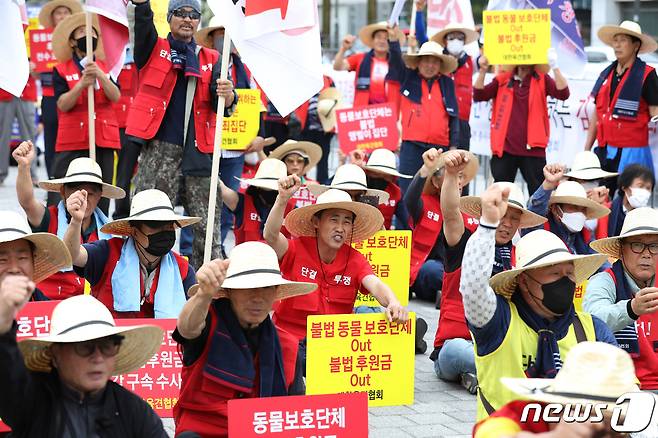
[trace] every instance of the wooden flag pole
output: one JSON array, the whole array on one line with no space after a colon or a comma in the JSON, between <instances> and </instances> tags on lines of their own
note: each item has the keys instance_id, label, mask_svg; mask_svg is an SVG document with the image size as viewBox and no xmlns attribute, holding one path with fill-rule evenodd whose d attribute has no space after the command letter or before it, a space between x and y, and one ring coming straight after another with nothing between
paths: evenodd
<instances>
[{"instance_id":1,"label":"wooden flag pole","mask_svg":"<svg viewBox=\"0 0 658 438\"><path fill-rule=\"evenodd\" d=\"M411 13L410 22L409 37L415 37L415 28L417 11L416 0L412 0L412 9ZM408 45L407 50L407 54L412 54L419 49L418 48L417 46L415 49L410 46L412 45Z\"/></svg>"},{"instance_id":2,"label":"wooden flag pole","mask_svg":"<svg viewBox=\"0 0 658 438\"><path fill-rule=\"evenodd\" d=\"M95 114L94 93L95 83L88 87L87 92L88 116L89 151L89 157L96 162L95 131ZM93 46L92 15L90 12L86 12L85 16L86 20L86 55L87 64L94 61Z\"/></svg>"},{"instance_id":3,"label":"wooden flag pole","mask_svg":"<svg viewBox=\"0 0 658 438\"><path fill-rule=\"evenodd\" d=\"M203 263L207 263L211 260L213 236L214 232L220 232L214 228L215 216L215 212L217 200L217 190L219 174L219 169L221 157L221 151L224 111L225 99L219 95L217 107L216 124L213 151L209 201L208 204L208 216L206 230L204 256ZM230 38L225 27L221 64L220 79L226 80L228 76L228 67L230 55Z\"/></svg>"}]
</instances>

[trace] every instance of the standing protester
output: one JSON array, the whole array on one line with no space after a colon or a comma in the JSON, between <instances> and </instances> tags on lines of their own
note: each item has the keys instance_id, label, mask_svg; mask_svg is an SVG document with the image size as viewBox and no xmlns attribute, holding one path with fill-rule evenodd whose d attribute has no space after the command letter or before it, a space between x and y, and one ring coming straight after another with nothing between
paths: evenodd
<instances>
[{"instance_id":1,"label":"standing protester","mask_svg":"<svg viewBox=\"0 0 658 438\"><path fill-rule=\"evenodd\" d=\"M491 148L492 152L491 167L494 181L503 181L514 182L518 168L527 184L529 193L534 193L541 184L542 169L546 164L546 150L550 136L550 126L546 101L547 95L559 100L567 100L570 94L567 83L558 66L557 53L553 48L548 51L548 65L526 65L508 66L507 71L500 72L488 85L484 85L485 75L490 65L485 56L478 57L479 71L474 87L473 97L475 102L493 100L493 107L491 119ZM548 75L549 70L553 70L555 80Z\"/></svg>"},{"instance_id":2,"label":"standing protester","mask_svg":"<svg viewBox=\"0 0 658 438\"><path fill-rule=\"evenodd\" d=\"M192 266L198 267L202 264L207 225L219 230L222 205L219 192L215 214L215 224L207 224L214 137L218 96L225 98L225 117L231 114L236 98L231 81L219 79L219 55L217 51L197 45L193 37L201 16L201 6L199 0L169 0L167 16L170 32L166 38L159 38L153 20L153 13L147 0L133 0L135 6L135 63L142 79L129 115L126 133L143 143L136 185L136 192L155 188L166 193L173 204L181 191L184 210L201 219L194 229L193 252L190 259ZM220 234L213 232L212 259L220 256Z\"/></svg>"},{"instance_id":3,"label":"standing protester","mask_svg":"<svg viewBox=\"0 0 658 438\"><path fill-rule=\"evenodd\" d=\"M198 273L199 284L190 291L192 296L182 309L173 337L182 346L184 367L182 373L181 392L174 410L177 434L187 431L197 433L205 437L228 436L228 401L234 399L291 395L303 393L302 368L297 362L298 341L295 337L275 327L269 315L275 302L307 294L318 287L314 283L288 281L282 277L274 250L262 242L247 242L233 248L229 260L214 260L202 266Z\"/></svg>"},{"instance_id":4,"label":"standing protester","mask_svg":"<svg viewBox=\"0 0 658 438\"><path fill-rule=\"evenodd\" d=\"M315 203L315 198L305 185L318 182L307 178L307 173L317 166L323 157L323 150L321 146L316 143L308 141L301 141L289 140L275 149L269 154L268 158L274 158L284 162L287 169L287 175L296 175L301 179L302 187L294 195L295 207L301 207Z\"/></svg>"},{"instance_id":5,"label":"standing protester","mask_svg":"<svg viewBox=\"0 0 658 438\"><path fill-rule=\"evenodd\" d=\"M608 218L607 237L613 237L619 235L627 213L634 209L648 206L652 195L655 184L655 177L654 173L651 169L639 164L629 164L621 173L618 179L617 186L617 192L611 204L611 212Z\"/></svg>"}]
</instances>

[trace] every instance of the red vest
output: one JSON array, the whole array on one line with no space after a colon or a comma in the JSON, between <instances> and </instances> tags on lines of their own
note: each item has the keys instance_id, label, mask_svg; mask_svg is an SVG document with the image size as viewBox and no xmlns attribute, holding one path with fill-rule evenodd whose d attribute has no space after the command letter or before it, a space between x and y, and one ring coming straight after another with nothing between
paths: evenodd
<instances>
[{"instance_id":1,"label":"red vest","mask_svg":"<svg viewBox=\"0 0 658 438\"><path fill-rule=\"evenodd\" d=\"M302 129L305 129L308 113L309 101L306 101L299 107L294 111L296 115L300 120ZM323 87L321 91L333 86L333 80L328 76L324 75L323 77L324 83Z\"/></svg>"},{"instance_id":2,"label":"red vest","mask_svg":"<svg viewBox=\"0 0 658 438\"><path fill-rule=\"evenodd\" d=\"M445 109L438 79L433 82L431 91L428 88L427 81L421 79L422 89L422 96L420 105L404 96L402 97L400 110L401 114L402 130L402 141L416 141L438 145L448 146L450 141L449 122L449 116Z\"/></svg>"},{"instance_id":3,"label":"red vest","mask_svg":"<svg viewBox=\"0 0 658 438\"><path fill-rule=\"evenodd\" d=\"M459 120L469 121L472 102L473 90L473 65L472 58L468 56L465 63L455 71L452 75L455 85L456 95L458 103Z\"/></svg>"},{"instance_id":4,"label":"red vest","mask_svg":"<svg viewBox=\"0 0 658 438\"><path fill-rule=\"evenodd\" d=\"M210 311L211 321L209 335L202 354L192 365L183 367L181 374L181 389L178 401L173 410L176 426L176 435L185 431L193 431L201 434L205 438L228 437L228 401L234 399L259 397L259 375L256 376L252 393L244 393L204 376L204 369L217 323L217 317L214 311ZM297 338L278 328L277 330L282 352L286 384L288 388L294 379L298 345ZM258 356L253 363L258 373Z\"/></svg>"},{"instance_id":5,"label":"red vest","mask_svg":"<svg viewBox=\"0 0 658 438\"><path fill-rule=\"evenodd\" d=\"M113 104L117 118L119 128L125 128L127 123L128 111L132 104L138 88L138 73L135 64L131 63L123 66L121 73L119 74L118 81L121 91L121 96L118 102Z\"/></svg>"},{"instance_id":6,"label":"red vest","mask_svg":"<svg viewBox=\"0 0 658 438\"><path fill-rule=\"evenodd\" d=\"M146 65L140 71L139 89L129 112L126 130L126 134L147 140L153 139L159 129L172 94L178 75L177 71L172 68L172 63L170 59L170 47L167 39L159 38ZM192 110L193 114L197 148L204 153L212 153L213 149L216 120L216 114L211 106L210 85L212 78L212 68L219 58L218 51L202 47L198 55L200 65L201 77L197 81Z\"/></svg>"},{"instance_id":7,"label":"red vest","mask_svg":"<svg viewBox=\"0 0 658 438\"><path fill-rule=\"evenodd\" d=\"M392 182L389 182L385 190L389 195L389 200L384 204L379 204L378 207L382 214L384 218L384 226L386 229L390 229L392 224L392 219L395 213L398 204L401 200L402 196L401 190L399 186Z\"/></svg>"},{"instance_id":8,"label":"red vest","mask_svg":"<svg viewBox=\"0 0 658 438\"><path fill-rule=\"evenodd\" d=\"M361 64L364 58L367 53L362 53L356 65L355 72L355 85L353 107L365 106L369 105L370 94L370 90L368 89L361 90L356 88L356 81L357 81ZM397 114L400 107L400 101L401 97L400 90L400 86L399 82L385 80L386 90L386 94L387 102L392 104L394 113Z\"/></svg>"},{"instance_id":9,"label":"red vest","mask_svg":"<svg viewBox=\"0 0 658 438\"><path fill-rule=\"evenodd\" d=\"M438 195L421 194L423 209L422 214L418 222L412 228L412 244L411 255L410 278L409 286L413 285L419 271L435 244L441 231L443 218Z\"/></svg>"},{"instance_id":10,"label":"red vest","mask_svg":"<svg viewBox=\"0 0 658 438\"><path fill-rule=\"evenodd\" d=\"M651 116L650 115L648 105L644 98L640 98L640 104L636 119L624 118L618 118L613 115L613 110L622 89L629 75L628 73L624 75L617 86L612 101L610 97L611 76L616 73L613 69L610 74L599 90L596 100L596 110L598 119L597 136L598 144L602 146L607 145L618 147L641 147L649 145L648 132L648 124ZM643 83L654 68L646 64L643 79Z\"/></svg>"},{"instance_id":11,"label":"red vest","mask_svg":"<svg viewBox=\"0 0 658 438\"><path fill-rule=\"evenodd\" d=\"M156 292L159 276L159 266L151 286L151 290L149 295L142 306L139 312L116 312L114 309L114 303L112 285L112 275L115 267L119 260L122 248L125 240L121 238L113 238L108 240L109 251L107 260L104 271L99 282L95 285L91 287L91 294L105 305L111 312L114 318L154 318L154 296ZM189 269L189 265L186 259L172 251L177 262L182 281L186 278ZM140 291L143 290L143 279L140 279Z\"/></svg>"},{"instance_id":12,"label":"red vest","mask_svg":"<svg viewBox=\"0 0 658 438\"><path fill-rule=\"evenodd\" d=\"M445 340L454 338L471 339L465 318L462 296L459 290L461 271L461 266L454 271L444 273L440 303L441 311L439 315L439 321L434 343L435 348L442 346Z\"/></svg>"},{"instance_id":13,"label":"red vest","mask_svg":"<svg viewBox=\"0 0 658 438\"><path fill-rule=\"evenodd\" d=\"M527 144L532 147L547 148L550 134L550 128L546 104L545 75L540 73L533 73L530 83L527 128ZM513 76L513 72L507 72L495 76L498 83L497 95L494 101L490 128L492 153L499 157L502 156L508 129L511 121L512 106L514 101L514 88L509 86L509 81Z\"/></svg>"},{"instance_id":14,"label":"red vest","mask_svg":"<svg viewBox=\"0 0 658 438\"><path fill-rule=\"evenodd\" d=\"M85 89L80 95L74 107L69 111L64 112L58 109L58 126L57 139L55 147L56 152L79 150L87 150L89 145L87 98L87 90ZM94 91L95 119L95 132L96 146L114 149L120 149L119 131L116 116L111 102L106 96L102 88ZM55 68L61 77L65 79L70 90L80 81L82 74L74 61L71 59L63 63L58 64ZM107 69L101 60L95 61L103 72L107 73Z\"/></svg>"},{"instance_id":15,"label":"red vest","mask_svg":"<svg viewBox=\"0 0 658 438\"><path fill-rule=\"evenodd\" d=\"M234 230L235 238L235 244L237 245L244 242L251 241L262 241L263 237L261 230L262 221L256 209L252 196L244 192L243 218L241 226ZM295 200L291 198L288 202L285 210L284 217L293 209L295 208ZM290 237L286 229L282 228L281 232L287 237Z\"/></svg>"}]
</instances>

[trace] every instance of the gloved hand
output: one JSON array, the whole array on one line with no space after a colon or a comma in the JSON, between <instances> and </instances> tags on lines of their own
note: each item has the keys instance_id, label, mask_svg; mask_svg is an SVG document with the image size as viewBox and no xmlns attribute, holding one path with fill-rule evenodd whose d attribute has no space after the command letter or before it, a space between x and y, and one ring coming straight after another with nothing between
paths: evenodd
<instances>
[{"instance_id":1,"label":"gloved hand","mask_svg":"<svg viewBox=\"0 0 658 438\"><path fill-rule=\"evenodd\" d=\"M547 54L548 63L551 69L555 69L559 68L558 65L558 56L557 51L553 48L549 48Z\"/></svg>"}]
</instances>

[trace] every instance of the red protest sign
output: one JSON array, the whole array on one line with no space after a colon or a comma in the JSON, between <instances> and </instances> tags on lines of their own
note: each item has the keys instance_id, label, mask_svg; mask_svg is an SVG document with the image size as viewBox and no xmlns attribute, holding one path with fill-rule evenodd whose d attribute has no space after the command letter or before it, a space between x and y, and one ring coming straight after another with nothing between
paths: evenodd
<instances>
[{"instance_id":1,"label":"red protest sign","mask_svg":"<svg viewBox=\"0 0 658 438\"><path fill-rule=\"evenodd\" d=\"M391 104L380 104L337 110L337 129L341 150L346 154L356 149L370 150L384 148L395 151L398 147L399 139L397 124L397 117Z\"/></svg>"},{"instance_id":2,"label":"red protest sign","mask_svg":"<svg viewBox=\"0 0 658 438\"><path fill-rule=\"evenodd\" d=\"M29 29L30 60L36 65L35 71L40 73L52 71L57 62L52 50L52 29L48 28L49 29Z\"/></svg>"},{"instance_id":3,"label":"red protest sign","mask_svg":"<svg viewBox=\"0 0 658 438\"><path fill-rule=\"evenodd\" d=\"M365 392L337 394L243 399L236 399L228 401L229 436L238 436L242 438L251 438L265 436L287 438L334 438L363 437L368 436L368 423L367 396Z\"/></svg>"}]
</instances>

